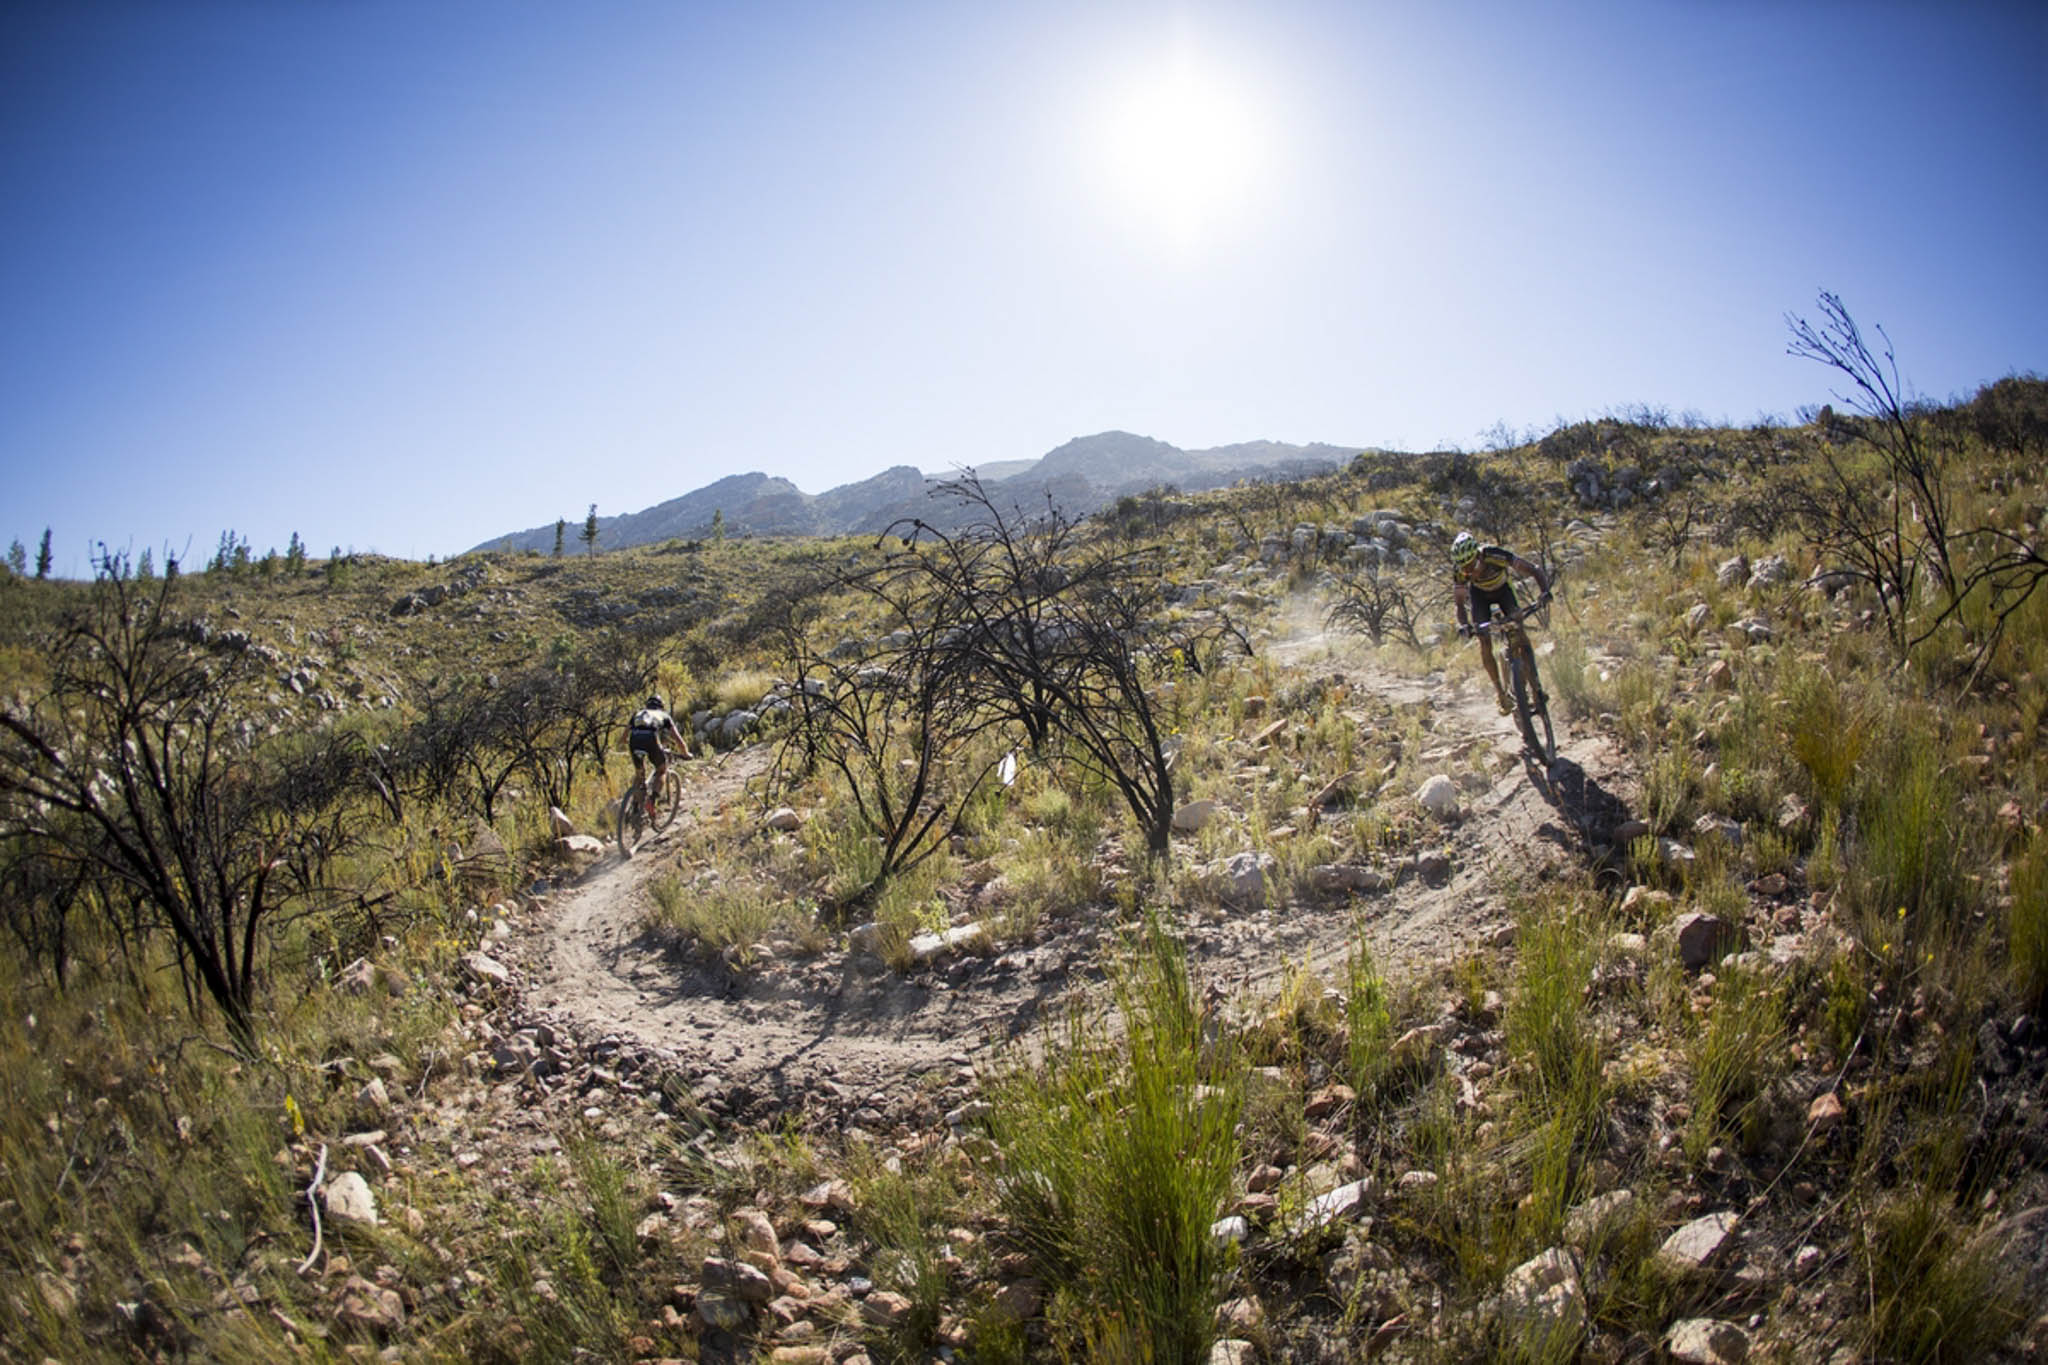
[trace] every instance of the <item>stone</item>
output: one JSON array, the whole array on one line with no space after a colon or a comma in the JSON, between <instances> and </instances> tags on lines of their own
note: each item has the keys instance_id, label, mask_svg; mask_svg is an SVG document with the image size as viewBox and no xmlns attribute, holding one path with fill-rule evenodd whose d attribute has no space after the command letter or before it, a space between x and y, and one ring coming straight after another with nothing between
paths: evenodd
<instances>
[{"instance_id":1,"label":"stone","mask_svg":"<svg viewBox=\"0 0 2048 1365\"><path fill-rule=\"evenodd\" d=\"M703 1261L701 1276L707 1291L723 1292L745 1303L765 1304L775 1296L773 1281L767 1273L746 1261L712 1257Z\"/></svg>"},{"instance_id":2,"label":"stone","mask_svg":"<svg viewBox=\"0 0 2048 1365\"><path fill-rule=\"evenodd\" d=\"M1624 895L1619 908L1622 914L1631 917L1657 917L1669 912L1674 902L1671 893L1639 884L1630 887Z\"/></svg>"},{"instance_id":3,"label":"stone","mask_svg":"<svg viewBox=\"0 0 2048 1365\"><path fill-rule=\"evenodd\" d=\"M550 805L548 813L551 834L557 838L565 838L578 832L568 816L558 807Z\"/></svg>"},{"instance_id":4,"label":"stone","mask_svg":"<svg viewBox=\"0 0 2048 1365\"><path fill-rule=\"evenodd\" d=\"M1194 833L1205 827L1212 820L1218 805L1214 800L1204 799L1187 803L1176 809L1171 819L1171 828L1177 833Z\"/></svg>"},{"instance_id":5,"label":"stone","mask_svg":"<svg viewBox=\"0 0 2048 1365\"><path fill-rule=\"evenodd\" d=\"M1348 1085L1334 1084L1325 1087L1310 1098L1304 1108L1304 1117L1314 1123L1328 1117L1344 1106L1356 1101L1356 1092Z\"/></svg>"},{"instance_id":6,"label":"stone","mask_svg":"<svg viewBox=\"0 0 2048 1365\"><path fill-rule=\"evenodd\" d=\"M1390 1054L1397 1067L1433 1066L1437 1063L1449 1033L1449 1025L1441 1023L1412 1027L1395 1040L1390 1049Z\"/></svg>"},{"instance_id":7,"label":"stone","mask_svg":"<svg viewBox=\"0 0 2048 1365\"><path fill-rule=\"evenodd\" d=\"M914 1305L908 1297L897 1292L877 1290L871 1293L861 1302L861 1317L872 1325L887 1329L896 1327L905 1321L914 1311Z\"/></svg>"},{"instance_id":8,"label":"stone","mask_svg":"<svg viewBox=\"0 0 2048 1365\"><path fill-rule=\"evenodd\" d=\"M333 1177L326 1184L322 1192L323 1202L329 1216L374 1227L380 1223L375 1197L366 1179L359 1173L351 1171Z\"/></svg>"},{"instance_id":9,"label":"stone","mask_svg":"<svg viewBox=\"0 0 2048 1365\"><path fill-rule=\"evenodd\" d=\"M1218 1322L1226 1331L1248 1335L1256 1334L1267 1319L1262 1305L1256 1297L1247 1295L1233 1298L1218 1307Z\"/></svg>"},{"instance_id":10,"label":"stone","mask_svg":"<svg viewBox=\"0 0 2048 1365\"><path fill-rule=\"evenodd\" d=\"M1727 659L1716 659L1707 669L1703 680L1708 688L1719 691L1731 691L1736 687L1733 666Z\"/></svg>"},{"instance_id":11,"label":"stone","mask_svg":"<svg viewBox=\"0 0 2048 1365\"><path fill-rule=\"evenodd\" d=\"M1230 856L1221 867L1217 875L1217 895L1226 902L1238 906L1252 906L1264 903L1267 873L1277 866L1277 860L1270 853L1247 851Z\"/></svg>"},{"instance_id":12,"label":"stone","mask_svg":"<svg viewBox=\"0 0 2048 1365\"><path fill-rule=\"evenodd\" d=\"M1207 1359L1207 1365L1253 1365L1257 1358L1253 1343L1245 1340L1227 1338L1216 1341L1212 1346Z\"/></svg>"},{"instance_id":13,"label":"stone","mask_svg":"<svg viewBox=\"0 0 2048 1365\"><path fill-rule=\"evenodd\" d=\"M462 969L475 981L486 986L502 987L511 984L511 973L505 966L481 951L472 951L461 958Z\"/></svg>"},{"instance_id":14,"label":"stone","mask_svg":"<svg viewBox=\"0 0 2048 1365\"><path fill-rule=\"evenodd\" d=\"M350 1276L344 1284L337 1321L351 1329L379 1334L394 1332L403 1326L405 1313L402 1297L393 1289L376 1285L358 1276Z\"/></svg>"},{"instance_id":15,"label":"stone","mask_svg":"<svg viewBox=\"0 0 2048 1365\"><path fill-rule=\"evenodd\" d=\"M772 1224L765 1212L757 1208L747 1207L735 1211L729 1219L743 1254L764 1257L770 1267L780 1264L781 1248Z\"/></svg>"},{"instance_id":16,"label":"stone","mask_svg":"<svg viewBox=\"0 0 2048 1365\"><path fill-rule=\"evenodd\" d=\"M848 932L848 948L852 953L872 955L878 953L880 947L882 928L878 922L870 921L856 926Z\"/></svg>"},{"instance_id":17,"label":"stone","mask_svg":"<svg viewBox=\"0 0 2048 1365\"><path fill-rule=\"evenodd\" d=\"M1739 848L1743 841L1741 825L1736 821L1709 813L1701 815L1693 825L1696 844L1703 844L1717 839L1730 848Z\"/></svg>"},{"instance_id":18,"label":"stone","mask_svg":"<svg viewBox=\"0 0 2048 1365\"><path fill-rule=\"evenodd\" d=\"M1617 956L1638 961L1645 960L1649 950L1649 941L1644 935L1626 931L1619 931L1610 935L1607 941L1609 949Z\"/></svg>"},{"instance_id":19,"label":"stone","mask_svg":"<svg viewBox=\"0 0 2048 1365\"><path fill-rule=\"evenodd\" d=\"M908 945L913 960L919 964L928 964L942 957L972 948L987 939L987 925L978 922L953 928L941 933L914 935Z\"/></svg>"},{"instance_id":20,"label":"stone","mask_svg":"<svg viewBox=\"0 0 2048 1365\"><path fill-rule=\"evenodd\" d=\"M1746 586L1751 590L1788 583L1793 577L1789 562L1784 555L1770 555L1757 563L1748 577Z\"/></svg>"},{"instance_id":21,"label":"stone","mask_svg":"<svg viewBox=\"0 0 2048 1365\"><path fill-rule=\"evenodd\" d=\"M995 1295L995 1305L1013 1319L1024 1320L1036 1317L1042 1311L1044 1303L1044 1285L1036 1279L1024 1278L1005 1284Z\"/></svg>"},{"instance_id":22,"label":"stone","mask_svg":"<svg viewBox=\"0 0 2048 1365\"><path fill-rule=\"evenodd\" d=\"M1687 629L1694 634L1699 633L1711 618L1712 612L1708 604L1701 601L1689 609L1684 619Z\"/></svg>"},{"instance_id":23,"label":"stone","mask_svg":"<svg viewBox=\"0 0 2048 1365\"><path fill-rule=\"evenodd\" d=\"M707 1288L697 1295L694 1310L698 1318L707 1326L715 1330L737 1332L746 1329L752 1322L752 1311L748 1305L727 1291Z\"/></svg>"},{"instance_id":24,"label":"stone","mask_svg":"<svg viewBox=\"0 0 2048 1365\"><path fill-rule=\"evenodd\" d=\"M1567 1249L1552 1247L1509 1273L1494 1304L1494 1320L1508 1339L1544 1358L1569 1358L1572 1348L1584 1334L1587 1320L1585 1294L1574 1258Z\"/></svg>"},{"instance_id":25,"label":"stone","mask_svg":"<svg viewBox=\"0 0 2048 1365\"><path fill-rule=\"evenodd\" d=\"M1656 1267L1668 1275L1679 1278L1700 1274L1715 1267L1731 1248L1740 1224L1739 1216L1732 1211L1722 1211L1692 1220L1669 1235L1652 1258Z\"/></svg>"},{"instance_id":26,"label":"stone","mask_svg":"<svg viewBox=\"0 0 2048 1365\"><path fill-rule=\"evenodd\" d=\"M853 1212L857 1206L851 1187L845 1180L835 1178L820 1183L799 1196L800 1202L811 1209L830 1209L843 1213Z\"/></svg>"},{"instance_id":27,"label":"stone","mask_svg":"<svg viewBox=\"0 0 2048 1365\"><path fill-rule=\"evenodd\" d=\"M1617 824L1609 833L1609 842L1619 845L1624 845L1649 834L1651 830L1647 823L1638 819L1628 819Z\"/></svg>"},{"instance_id":28,"label":"stone","mask_svg":"<svg viewBox=\"0 0 2048 1365\"><path fill-rule=\"evenodd\" d=\"M794 832L802 826L802 817L790 806L781 806L769 812L763 821L765 829L776 832Z\"/></svg>"},{"instance_id":29,"label":"stone","mask_svg":"<svg viewBox=\"0 0 2048 1365\"><path fill-rule=\"evenodd\" d=\"M1846 1118L1846 1111L1838 1095L1831 1090L1818 1095L1810 1104L1807 1113L1807 1121L1816 1136L1825 1135L1840 1126Z\"/></svg>"},{"instance_id":30,"label":"stone","mask_svg":"<svg viewBox=\"0 0 2048 1365\"><path fill-rule=\"evenodd\" d=\"M1290 1234L1298 1237L1323 1228L1339 1220L1356 1216L1373 1188L1370 1179L1360 1179L1340 1186L1310 1201L1289 1225Z\"/></svg>"},{"instance_id":31,"label":"stone","mask_svg":"<svg viewBox=\"0 0 2048 1365\"><path fill-rule=\"evenodd\" d=\"M1750 566L1746 557L1739 555L1722 562L1716 569L1716 580L1718 585L1725 588L1744 582L1750 577Z\"/></svg>"},{"instance_id":32,"label":"stone","mask_svg":"<svg viewBox=\"0 0 2048 1365\"><path fill-rule=\"evenodd\" d=\"M1584 1202L1569 1211L1565 1220L1563 1234L1568 1245L1583 1252L1609 1241L1624 1228L1634 1216L1637 1201L1632 1190L1619 1188Z\"/></svg>"},{"instance_id":33,"label":"stone","mask_svg":"<svg viewBox=\"0 0 2048 1365\"><path fill-rule=\"evenodd\" d=\"M582 834L573 834L556 839L556 847L560 852L570 857L601 857L605 851L605 843L594 836Z\"/></svg>"},{"instance_id":34,"label":"stone","mask_svg":"<svg viewBox=\"0 0 2048 1365\"><path fill-rule=\"evenodd\" d=\"M1740 1365L1747 1360L1750 1344L1748 1334L1736 1324L1712 1319L1696 1318L1679 1321L1672 1326L1666 1338L1666 1349L1672 1360L1687 1365Z\"/></svg>"},{"instance_id":35,"label":"stone","mask_svg":"<svg viewBox=\"0 0 2048 1365\"><path fill-rule=\"evenodd\" d=\"M1322 864L1311 868L1309 876L1312 888L1322 894L1351 893L1377 893L1385 890L1390 882L1385 874L1375 869L1357 864Z\"/></svg>"},{"instance_id":36,"label":"stone","mask_svg":"<svg viewBox=\"0 0 2048 1365\"><path fill-rule=\"evenodd\" d=\"M1674 925L1681 964L1689 971L1701 970L1711 965L1737 946L1739 935L1735 929L1716 915L1695 911L1680 916Z\"/></svg>"},{"instance_id":37,"label":"stone","mask_svg":"<svg viewBox=\"0 0 2048 1365\"><path fill-rule=\"evenodd\" d=\"M1456 786L1447 775L1439 773L1427 779L1417 793L1416 799L1424 808L1440 818L1453 818L1457 813L1459 805Z\"/></svg>"}]
</instances>

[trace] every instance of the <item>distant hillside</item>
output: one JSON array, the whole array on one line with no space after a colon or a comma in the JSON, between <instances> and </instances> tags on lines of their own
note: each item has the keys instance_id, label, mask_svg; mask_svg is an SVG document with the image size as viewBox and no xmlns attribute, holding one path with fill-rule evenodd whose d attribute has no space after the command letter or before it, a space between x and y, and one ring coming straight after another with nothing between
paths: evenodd
<instances>
[{"instance_id":1,"label":"distant hillside","mask_svg":"<svg viewBox=\"0 0 2048 1365\"><path fill-rule=\"evenodd\" d=\"M1037 460L992 462L979 471L987 490L1000 501L1027 507L1041 505L1048 496L1070 515L1087 515L1124 495L1163 485L1193 490L1223 486L1241 479L1303 474L1335 467L1355 455L1360 447L1323 444L1295 445L1265 441L1188 451L1148 437L1113 431L1073 439ZM870 478L811 495L782 478L756 472L731 476L639 512L599 518L600 547L611 549L707 536L719 513L730 536L821 535L877 532L905 516L946 523L953 509L928 497L930 489L954 473L927 475L910 466L895 466ZM550 551L556 527L551 523L491 538L474 549ZM566 532L572 549L583 523L572 518Z\"/></svg>"}]
</instances>

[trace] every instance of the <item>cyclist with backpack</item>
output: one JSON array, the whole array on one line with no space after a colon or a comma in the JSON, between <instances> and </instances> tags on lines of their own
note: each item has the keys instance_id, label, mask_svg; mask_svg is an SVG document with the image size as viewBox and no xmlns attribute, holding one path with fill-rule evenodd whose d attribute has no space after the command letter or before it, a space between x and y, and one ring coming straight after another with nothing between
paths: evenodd
<instances>
[{"instance_id":1,"label":"cyclist with backpack","mask_svg":"<svg viewBox=\"0 0 2048 1365\"><path fill-rule=\"evenodd\" d=\"M649 695L643 708L633 714L628 723L628 743L636 774L636 781L646 793L645 809L651 818L657 814L657 794L668 771L669 751L662 744L664 736L673 738L676 752L685 760L692 756L684 736L658 695ZM653 783L646 782L646 762L653 762L655 779Z\"/></svg>"},{"instance_id":2,"label":"cyclist with backpack","mask_svg":"<svg viewBox=\"0 0 2048 1365\"><path fill-rule=\"evenodd\" d=\"M1480 542L1469 532L1460 531L1452 543L1454 597L1460 636L1478 635L1482 651L1482 663L1495 689L1500 714L1512 713L1514 705L1503 684L1488 632L1475 631L1473 622L1487 620L1496 606L1510 618L1518 610L1510 575L1515 572L1534 582L1540 594L1539 607L1550 600L1550 582L1543 570L1504 547ZM1509 647L1527 648L1525 636ZM1539 708L1546 702L1539 689L1536 701Z\"/></svg>"}]
</instances>

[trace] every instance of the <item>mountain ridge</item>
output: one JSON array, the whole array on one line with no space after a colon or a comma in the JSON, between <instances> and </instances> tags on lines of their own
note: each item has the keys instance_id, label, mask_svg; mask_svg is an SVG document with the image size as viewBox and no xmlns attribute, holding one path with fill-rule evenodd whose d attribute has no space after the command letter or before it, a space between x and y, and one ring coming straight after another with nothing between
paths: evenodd
<instances>
[{"instance_id":1,"label":"mountain ridge","mask_svg":"<svg viewBox=\"0 0 2048 1365\"><path fill-rule=\"evenodd\" d=\"M872 534L903 518L916 517L943 524L954 520L954 510L928 496L937 485L973 471L973 466L935 476L908 465L894 465L870 477L808 495L787 479L758 471L725 476L702 487L638 511L598 519L598 544L608 550L708 536L716 519L731 536ZM1071 516L1085 516L1126 495L1165 485L1191 490L1223 486L1241 479L1300 474L1339 466L1365 447L1317 443L1302 445L1262 440L1191 451L1119 429L1073 438L1038 459L990 462L982 483L993 499L1030 506L1049 497ZM554 522L488 538L471 551L549 551L554 543ZM570 522L569 534L581 534L581 520Z\"/></svg>"}]
</instances>

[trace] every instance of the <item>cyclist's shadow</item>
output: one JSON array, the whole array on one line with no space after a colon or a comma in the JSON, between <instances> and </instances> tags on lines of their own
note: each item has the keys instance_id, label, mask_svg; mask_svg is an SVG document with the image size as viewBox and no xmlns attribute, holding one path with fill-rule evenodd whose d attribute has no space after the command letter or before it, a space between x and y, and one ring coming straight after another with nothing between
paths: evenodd
<instances>
[{"instance_id":1,"label":"cyclist's shadow","mask_svg":"<svg viewBox=\"0 0 2048 1365\"><path fill-rule=\"evenodd\" d=\"M1524 769L1544 799L1564 817L1568 830L1549 823L1538 834L1566 848L1575 844L1579 851L1590 852L1594 844L1605 842L1603 834L1631 816L1626 802L1605 788L1575 761L1561 754L1546 767L1534 754L1523 753Z\"/></svg>"}]
</instances>

